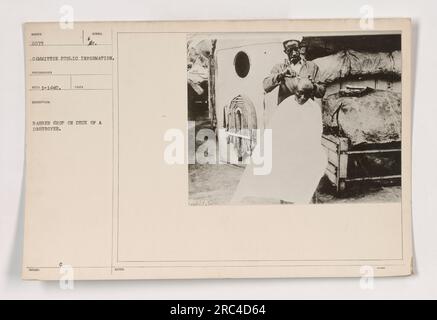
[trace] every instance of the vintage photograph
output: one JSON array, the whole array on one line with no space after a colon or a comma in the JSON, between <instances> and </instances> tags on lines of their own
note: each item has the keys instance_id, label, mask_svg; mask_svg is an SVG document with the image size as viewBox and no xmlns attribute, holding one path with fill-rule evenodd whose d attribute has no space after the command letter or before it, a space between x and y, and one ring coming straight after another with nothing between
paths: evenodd
<instances>
[{"instance_id":1,"label":"vintage photograph","mask_svg":"<svg viewBox=\"0 0 437 320\"><path fill-rule=\"evenodd\" d=\"M260 204L310 204L359 202L366 203L401 202L401 85L402 71L400 34L313 35L272 33L236 34L190 34L187 38L187 75L189 135L193 140L189 145L189 205Z\"/></svg>"}]
</instances>

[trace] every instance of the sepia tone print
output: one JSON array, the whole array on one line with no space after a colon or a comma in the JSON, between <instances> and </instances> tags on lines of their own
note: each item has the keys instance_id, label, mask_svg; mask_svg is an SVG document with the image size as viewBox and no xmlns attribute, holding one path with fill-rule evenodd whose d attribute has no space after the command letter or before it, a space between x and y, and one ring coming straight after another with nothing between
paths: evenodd
<instances>
[{"instance_id":1,"label":"sepia tone print","mask_svg":"<svg viewBox=\"0 0 437 320\"><path fill-rule=\"evenodd\" d=\"M356 202L366 203L397 202L401 201L401 69L401 34L320 35L260 33L256 34L190 34L187 38L188 119L195 142L189 151L196 154L196 162L189 164L189 204L194 205L223 204L252 204L333 203Z\"/></svg>"}]
</instances>

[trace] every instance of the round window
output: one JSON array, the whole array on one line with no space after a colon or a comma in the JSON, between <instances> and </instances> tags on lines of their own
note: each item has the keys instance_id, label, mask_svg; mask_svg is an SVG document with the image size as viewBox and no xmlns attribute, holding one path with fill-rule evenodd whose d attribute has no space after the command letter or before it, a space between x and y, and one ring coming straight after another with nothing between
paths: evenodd
<instances>
[{"instance_id":1,"label":"round window","mask_svg":"<svg viewBox=\"0 0 437 320\"><path fill-rule=\"evenodd\" d=\"M235 70L239 77L243 78L246 77L249 72L250 68L250 63L248 55L245 52L241 51L236 54L234 61L235 69Z\"/></svg>"}]
</instances>

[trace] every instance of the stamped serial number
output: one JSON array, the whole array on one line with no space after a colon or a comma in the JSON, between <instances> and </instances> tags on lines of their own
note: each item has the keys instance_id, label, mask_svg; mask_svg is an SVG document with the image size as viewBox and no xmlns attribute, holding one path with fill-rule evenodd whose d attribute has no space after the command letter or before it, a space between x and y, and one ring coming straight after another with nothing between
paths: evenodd
<instances>
[{"instance_id":1,"label":"stamped serial number","mask_svg":"<svg viewBox=\"0 0 437 320\"><path fill-rule=\"evenodd\" d=\"M225 305L221 304L223 305L216 305L214 306L215 310L214 314L217 315L250 315L265 314L265 306L263 305Z\"/></svg>"}]
</instances>

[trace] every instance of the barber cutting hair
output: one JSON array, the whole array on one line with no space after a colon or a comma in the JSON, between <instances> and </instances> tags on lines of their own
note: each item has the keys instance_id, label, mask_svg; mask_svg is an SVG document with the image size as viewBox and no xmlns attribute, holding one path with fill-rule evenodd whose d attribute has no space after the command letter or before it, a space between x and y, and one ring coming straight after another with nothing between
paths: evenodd
<instances>
[{"instance_id":1,"label":"barber cutting hair","mask_svg":"<svg viewBox=\"0 0 437 320\"><path fill-rule=\"evenodd\" d=\"M322 98L325 92L325 87L318 80L318 74L319 68L313 61L307 61L301 53L301 47L302 37L296 36L283 42L284 52L287 56L287 58L284 63L280 63L274 66L269 76L264 79L263 83L264 89L267 94L279 86L278 97L278 105L285 99L291 95L295 94L292 88L296 88L297 82L297 78L304 78L308 79L312 82L314 89L314 97L318 98Z\"/></svg>"},{"instance_id":2,"label":"barber cutting hair","mask_svg":"<svg viewBox=\"0 0 437 320\"><path fill-rule=\"evenodd\" d=\"M253 175L252 163L246 167L235 193L232 202L237 203L253 198L283 203L310 203L327 166L327 155L321 144L321 138L323 129L321 107L313 98L321 98L325 91L323 85L317 82L318 67L315 63L308 61L301 55L300 46L300 39L293 39L283 42L284 50L288 57L285 63L276 65L273 69L270 76L264 79L264 88L267 93L279 85L278 104L266 125L266 129L270 129L272 134L272 169L269 175ZM261 152L261 145L257 144L255 153Z\"/></svg>"}]
</instances>

